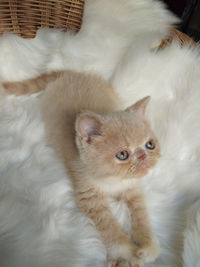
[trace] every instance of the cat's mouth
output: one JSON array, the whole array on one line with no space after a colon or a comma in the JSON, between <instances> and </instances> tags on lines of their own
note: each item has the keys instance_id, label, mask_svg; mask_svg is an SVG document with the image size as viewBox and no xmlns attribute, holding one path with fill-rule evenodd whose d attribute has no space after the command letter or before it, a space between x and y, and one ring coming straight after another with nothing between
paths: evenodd
<instances>
[{"instance_id":1,"label":"cat's mouth","mask_svg":"<svg viewBox=\"0 0 200 267\"><path fill-rule=\"evenodd\" d=\"M136 165L136 169L137 171L149 169L151 166L150 162L146 154L144 154L137 158Z\"/></svg>"},{"instance_id":2,"label":"cat's mouth","mask_svg":"<svg viewBox=\"0 0 200 267\"><path fill-rule=\"evenodd\" d=\"M147 170L146 169L150 168L150 164L148 160L147 155L143 149L138 149L135 153L136 161L137 159L136 163L138 171L141 169Z\"/></svg>"},{"instance_id":3,"label":"cat's mouth","mask_svg":"<svg viewBox=\"0 0 200 267\"><path fill-rule=\"evenodd\" d=\"M150 167L150 165L148 161L146 160L142 160L141 163L141 167L144 169L149 169Z\"/></svg>"},{"instance_id":4,"label":"cat's mouth","mask_svg":"<svg viewBox=\"0 0 200 267\"><path fill-rule=\"evenodd\" d=\"M152 162L147 159L143 159L145 160L138 160L138 161L135 167L134 175L139 178L142 177L147 174L150 168L152 167L151 163Z\"/></svg>"},{"instance_id":5,"label":"cat's mouth","mask_svg":"<svg viewBox=\"0 0 200 267\"><path fill-rule=\"evenodd\" d=\"M150 161L146 158L144 159L138 160L135 164L130 167L128 172L129 174L131 173L135 178L139 178L147 174L147 173L152 166Z\"/></svg>"}]
</instances>

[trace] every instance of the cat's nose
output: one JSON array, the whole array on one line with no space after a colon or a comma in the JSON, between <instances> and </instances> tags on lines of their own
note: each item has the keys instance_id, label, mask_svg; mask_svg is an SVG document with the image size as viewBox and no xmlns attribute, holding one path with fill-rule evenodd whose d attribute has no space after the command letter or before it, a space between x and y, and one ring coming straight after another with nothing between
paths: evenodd
<instances>
[{"instance_id":1,"label":"cat's nose","mask_svg":"<svg viewBox=\"0 0 200 267\"><path fill-rule=\"evenodd\" d=\"M143 154L139 156L138 155L138 159L144 160L146 158L146 154Z\"/></svg>"},{"instance_id":2,"label":"cat's nose","mask_svg":"<svg viewBox=\"0 0 200 267\"><path fill-rule=\"evenodd\" d=\"M146 154L144 150L142 149L137 149L134 154L135 157L140 160L144 160L146 158Z\"/></svg>"}]
</instances>

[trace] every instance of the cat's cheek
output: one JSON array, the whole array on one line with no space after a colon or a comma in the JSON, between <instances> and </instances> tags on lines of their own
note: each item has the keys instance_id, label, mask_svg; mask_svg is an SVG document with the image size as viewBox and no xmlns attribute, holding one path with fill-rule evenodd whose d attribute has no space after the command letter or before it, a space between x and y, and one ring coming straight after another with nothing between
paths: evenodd
<instances>
[{"instance_id":1,"label":"cat's cheek","mask_svg":"<svg viewBox=\"0 0 200 267\"><path fill-rule=\"evenodd\" d=\"M143 177L148 174L150 168L142 168L142 167L141 165L140 170L137 171L135 175L137 179L138 178L139 179Z\"/></svg>"}]
</instances>

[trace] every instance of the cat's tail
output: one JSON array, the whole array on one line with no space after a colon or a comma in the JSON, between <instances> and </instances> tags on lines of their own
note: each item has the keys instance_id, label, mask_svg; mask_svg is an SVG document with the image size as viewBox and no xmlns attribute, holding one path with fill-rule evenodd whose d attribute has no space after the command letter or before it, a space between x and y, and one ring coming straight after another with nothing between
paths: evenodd
<instances>
[{"instance_id":1,"label":"cat's tail","mask_svg":"<svg viewBox=\"0 0 200 267\"><path fill-rule=\"evenodd\" d=\"M31 94L39 92L45 90L46 87L48 83L54 81L59 75L63 74L63 71L53 71L51 72L42 74L34 78L29 79L21 81L13 82L2 82L2 85L7 94L11 94L20 95Z\"/></svg>"}]
</instances>

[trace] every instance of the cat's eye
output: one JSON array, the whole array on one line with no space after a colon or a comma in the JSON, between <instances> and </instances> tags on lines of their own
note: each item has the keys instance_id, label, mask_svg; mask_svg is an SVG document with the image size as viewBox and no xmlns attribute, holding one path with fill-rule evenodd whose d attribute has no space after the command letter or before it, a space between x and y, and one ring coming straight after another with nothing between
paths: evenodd
<instances>
[{"instance_id":1,"label":"cat's eye","mask_svg":"<svg viewBox=\"0 0 200 267\"><path fill-rule=\"evenodd\" d=\"M156 146L153 140L149 140L151 141L148 141L145 145L146 148L150 150L154 150Z\"/></svg>"},{"instance_id":2,"label":"cat's eye","mask_svg":"<svg viewBox=\"0 0 200 267\"><path fill-rule=\"evenodd\" d=\"M121 151L115 155L117 159L122 160L122 161L128 159L129 155L128 151L124 150L122 151Z\"/></svg>"}]
</instances>

